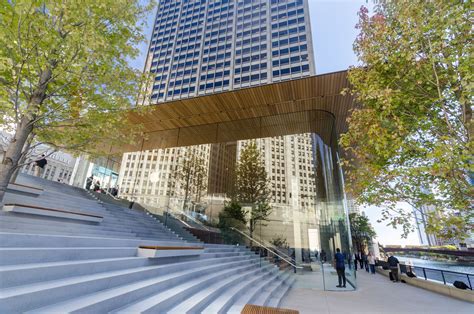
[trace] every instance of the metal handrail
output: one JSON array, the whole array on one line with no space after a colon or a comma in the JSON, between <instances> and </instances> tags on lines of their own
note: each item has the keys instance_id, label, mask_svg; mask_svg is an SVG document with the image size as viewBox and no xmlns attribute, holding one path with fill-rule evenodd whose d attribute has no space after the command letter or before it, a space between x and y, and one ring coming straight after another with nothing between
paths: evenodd
<instances>
[{"instance_id":1,"label":"metal handrail","mask_svg":"<svg viewBox=\"0 0 474 314\"><path fill-rule=\"evenodd\" d=\"M277 247L269 242L260 238L257 239L262 242L266 245L273 248L276 251L287 258L291 260L293 260L289 255L283 252Z\"/></svg>"},{"instance_id":2,"label":"metal handrail","mask_svg":"<svg viewBox=\"0 0 474 314\"><path fill-rule=\"evenodd\" d=\"M191 220L201 226L207 231L212 231L201 222L193 217L189 215L182 211L177 210L178 214L184 215L187 218ZM183 221L180 218L175 216L175 213L174 213L167 211L166 214L170 215L177 219ZM190 227L193 227L191 226L187 225Z\"/></svg>"},{"instance_id":3,"label":"metal handrail","mask_svg":"<svg viewBox=\"0 0 474 314\"><path fill-rule=\"evenodd\" d=\"M279 257L287 263L294 267L296 269L303 269L303 267L299 266L298 266L280 255L264 245L260 243L260 242L248 235L233 227L231 227L231 229L239 233L247 238L252 241L257 243L258 244L262 247Z\"/></svg>"},{"instance_id":4,"label":"metal handrail","mask_svg":"<svg viewBox=\"0 0 474 314\"><path fill-rule=\"evenodd\" d=\"M461 275L465 275L474 276L474 274L469 273L465 273L448 270L439 269L424 267L425 266L420 266L404 264L400 263L400 265L405 265L403 266L409 267L416 268L414 267L420 268L427 269L425 270L441 271L446 272L453 273Z\"/></svg>"},{"instance_id":5,"label":"metal handrail","mask_svg":"<svg viewBox=\"0 0 474 314\"><path fill-rule=\"evenodd\" d=\"M422 270L423 272L423 276L425 280L429 280L428 279L437 281L439 280L433 279L428 277L425 270L434 271L441 274L443 281L443 285L447 285L446 279L445 277L445 273L450 274L454 274L464 276L466 276L469 287L470 290L474 289L473 288L471 280L470 281L470 276L474 276L474 274L458 272L454 271L438 269L423 267L424 266L419 266L403 264L400 263L400 266L404 266L405 270L405 273L407 273L408 269L414 268L414 269L418 268ZM404 272L401 269L402 273Z\"/></svg>"}]
</instances>

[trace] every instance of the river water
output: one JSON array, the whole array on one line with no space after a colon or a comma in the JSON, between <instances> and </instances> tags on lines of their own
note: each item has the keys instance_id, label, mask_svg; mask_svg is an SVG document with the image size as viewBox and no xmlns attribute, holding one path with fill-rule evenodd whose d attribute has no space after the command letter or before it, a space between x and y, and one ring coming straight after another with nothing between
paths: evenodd
<instances>
[{"instance_id":1,"label":"river water","mask_svg":"<svg viewBox=\"0 0 474 314\"><path fill-rule=\"evenodd\" d=\"M426 260L418 258L402 256L397 256L400 262L406 264L410 260L414 266L424 267L429 268L438 269L457 272L466 273L472 274L474 277L474 263L466 263L450 262L444 261Z\"/></svg>"}]
</instances>

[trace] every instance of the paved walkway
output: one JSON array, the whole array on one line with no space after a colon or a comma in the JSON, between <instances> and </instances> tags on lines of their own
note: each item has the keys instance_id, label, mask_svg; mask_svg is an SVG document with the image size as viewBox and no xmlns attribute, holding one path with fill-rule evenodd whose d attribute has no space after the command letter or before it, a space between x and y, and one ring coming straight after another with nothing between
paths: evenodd
<instances>
[{"instance_id":1,"label":"paved walkway","mask_svg":"<svg viewBox=\"0 0 474 314\"><path fill-rule=\"evenodd\" d=\"M393 283L386 277L379 274L371 275L364 271L357 271L357 291L323 291L304 287L304 284L298 284L293 287L282 301L280 307L299 310L301 314L325 313L329 314L338 313L350 314L359 313L395 313L399 314L406 313L420 314L425 313L440 313L447 314L474 313L474 305L470 303L402 283ZM304 277L299 277L298 281L304 280Z\"/></svg>"}]
</instances>

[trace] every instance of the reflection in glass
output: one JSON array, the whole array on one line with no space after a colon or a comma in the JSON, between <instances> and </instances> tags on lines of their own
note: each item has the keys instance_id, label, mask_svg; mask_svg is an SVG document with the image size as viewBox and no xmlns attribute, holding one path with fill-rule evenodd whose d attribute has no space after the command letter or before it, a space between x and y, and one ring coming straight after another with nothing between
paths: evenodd
<instances>
[{"instance_id":1,"label":"reflection in glass","mask_svg":"<svg viewBox=\"0 0 474 314\"><path fill-rule=\"evenodd\" d=\"M242 149L251 141L256 143L266 170L270 192L269 199L272 210L267 219L258 223L252 236L255 240L278 249L281 254L290 257L300 268L296 274L297 278L296 285L337 291L337 275L332 263L337 247L344 254L346 261L347 290L355 289L355 276L350 263L352 255L350 234L344 193L343 178L338 156L337 139L331 126L334 119L330 114L318 113L309 123L307 129L321 128L324 132L305 132L297 134L257 138L219 143L159 149L124 155L119 179L120 195L145 205L152 211L158 214L165 212L183 213L210 226L217 226L219 214L232 197L235 184L235 171ZM266 132L275 133L279 124L268 125ZM217 138L232 137L227 134L217 134ZM244 209L251 211L247 204L242 204ZM231 127L220 128L228 132ZM249 134L256 131L246 129Z\"/></svg>"}]
</instances>

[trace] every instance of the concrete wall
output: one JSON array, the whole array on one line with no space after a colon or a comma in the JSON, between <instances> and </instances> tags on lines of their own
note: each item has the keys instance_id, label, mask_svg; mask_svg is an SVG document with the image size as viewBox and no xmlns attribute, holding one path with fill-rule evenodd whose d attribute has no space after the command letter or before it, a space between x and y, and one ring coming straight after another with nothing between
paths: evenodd
<instances>
[{"instance_id":1,"label":"concrete wall","mask_svg":"<svg viewBox=\"0 0 474 314\"><path fill-rule=\"evenodd\" d=\"M408 284L431 291L469 302L474 303L474 290L462 290L455 287L451 285L444 285L444 284L422 279L418 278L411 278L406 276L405 274L401 274L401 278ZM377 272L388 277L389 275L389 270L384 270L378 267Z\"/></svg>"}]
</instances>

